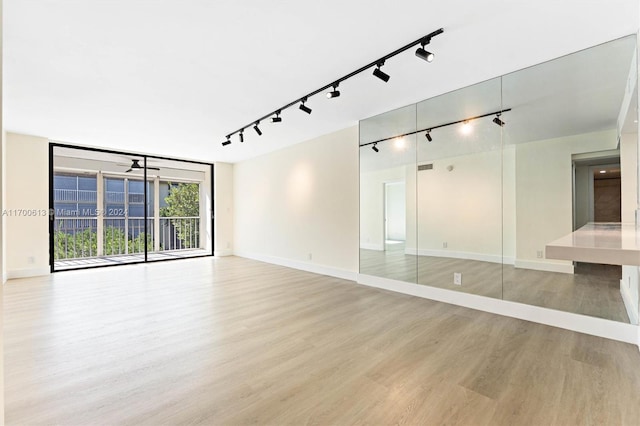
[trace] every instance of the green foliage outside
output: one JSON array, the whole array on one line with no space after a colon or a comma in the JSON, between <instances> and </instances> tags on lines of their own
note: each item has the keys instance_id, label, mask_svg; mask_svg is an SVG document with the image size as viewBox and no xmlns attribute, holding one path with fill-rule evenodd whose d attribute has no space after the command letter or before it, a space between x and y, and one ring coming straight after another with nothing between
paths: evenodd
<instances>
[{"instance_id":1,"label":"green foliage outside","mask_svg":"<svg viewBox=\"0 0 640 426\"><path fill-rule=\"evenodd\" d=\"M165 197L166 207L160 208L160 217L199 217L199 185L195 183L183 183L173 184L169 183L169 195ZM171 219L171 222L181 242L182 248L191 248L199 246L199 226L194 226L199 222L195 221L187 221L179 219Z\"/></svg>"},{"instance_id":2,"label":"green foliage outside","mask_svg":"<svg viewBox=\"0 0 640 426\"><path fill-rule=\"evenodd\" d=\"M97 234L95 230L87 229L73 233L61 231L54 231L54 255L56 260L92 257L97 256ZM169 194L165 199L167 206L160 209L159 216L172 218L189 217L199 217L199 185L195 183L185 183L173 184L169 183ZM116 255L125 254L125 244L127 244L129 254L144 253L144 243L145 233L140 233L135 239L128 239L123 229L116 227L106 227L104 230L103 255ZM181 248L191 248L199 246L199 221L176 219L169 219L181 244ZM147 237L147 245L149 250L153 250L153 243L151 233ZM179 247L172 247L168 249L174 249Z\"/></svg>"},{"instance_id":3,"label":"green foliage outside","mask_svg":"<svg viewBox=\"0 0 640 426\"><path fill-rule=\"evenodd\" d=\"M56 231L54 235L54 252L55 260L92 257L97 256L97 233L89 228L72 234L62 231ZM144 233L140 233L136 238L127 240L123 230L116 227L107 227L104 231L104 255L117 255L125 253L125 241L127 245L129 254L140 253L144 253ZM150 233L147 237L148 247L152 249L153 245Z\"/></svg>"}]
</instances>

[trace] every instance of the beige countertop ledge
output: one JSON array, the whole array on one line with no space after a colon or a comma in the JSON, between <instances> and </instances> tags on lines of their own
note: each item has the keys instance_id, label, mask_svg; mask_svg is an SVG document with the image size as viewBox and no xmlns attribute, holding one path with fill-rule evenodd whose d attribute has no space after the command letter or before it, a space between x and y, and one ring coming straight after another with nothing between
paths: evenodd
<instances>
[{"instance_id":1,"label":"beige countertop ledge","mask_svg":"<svg viewBox=\"0 0 640 426\"><path fill-rule=\"evenodd\" d=\"M640 266L640 234L633 223L589 223L577 230L546 245L545 256L550 259L558 259L592 263L620 265L633 265Z\"/></svg>"}]
</instances>

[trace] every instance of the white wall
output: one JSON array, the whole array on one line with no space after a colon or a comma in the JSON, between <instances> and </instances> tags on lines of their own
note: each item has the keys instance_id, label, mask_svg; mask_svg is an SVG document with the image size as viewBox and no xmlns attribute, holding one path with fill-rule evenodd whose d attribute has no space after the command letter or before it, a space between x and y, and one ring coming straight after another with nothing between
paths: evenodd
<instances>
[{"instance_id":1,"label":"white wall","mask_svg":"<svg viewBox=\"0 0 640 426\"><path fill-rule=\"evenodd\" d=\"M6 278L4 254L5 256L5 229L4 220L0 218L0 272L2 275L2 279L0 283L0 425L4 425L4 367L3 334L3 318L4 314L3 303L3 288ZM5 205L4 201L5 165L5 134L3 124L3 103L2 99L3 75L2 48L3 44L2 37L2 31L0 31L0 143L0 214L3 210ZM2 18L3 2L0 0L0 23L3 22Z\"/></svg>"},{"instance_id":2,"label":"white wall","mask_svg":"<svg viewBox=\"0 0 640 426\"><path fill-rule=\"evenodd\" d=\"M332 275L355 279L358 267L358 127L351 127L253 159L235 164L233 168L234 238L234 253L238 255Z\"/></svg>"},{"instance_id":3,"label":"white wall","mask_svg":"<svg viewBox=\"0 0 640 426\"><path fill-rule=\"evenodd\" d=\"M546 244L572 232L572 154L616 149L617 144L616 130L606 131L520 144L516 146L516 267L573 273L572 262L539 258L538 251L544 252Z\"/></svg>"},{"instance_id":4,"label":"white wall","mask_svg":"<svg viewBox=\"0 0 640 426\"><path fill-rule=\"evenodd\" d=\"M383 251L385 242L384 229L384 187L386 183L393 182L405 182L405 190L408 195L411 189L406 185L406 173L407 166L401 166L382 170L373 171L361 174L360 179L360 210L362 213L360 216L360 247L366 249ZM407 240L415 231L415 214L408 204L406 210L407 217L405 221L405 233ZM406 197L407 202L410 197Z\"/></svg>"},{"instance_id":5,"label":"white wall","mask_svg":"<svg viewBox=\"0 0 640 426\"><path fill-rule=\"evenodd\" d=\"M234 213L233 198L233 181L234 165L226 163L216 163L214 166L214 215L215 219L214 240L214 254L217 256L225 256L233 254L234 247L233 242L234 223L233 218Z\"/></svg>"},{"instance_id":6,"label":"white wall","mask_svg":"<svg viewBox=\"0 0 640 426\"><path fill-rule=\"evenodd\" d=\"M433 170L418 171L417 175L418 249L417 253L421 255L452 257L488 261L502 263L502 154L500 149L461 156L451 157L433 161Z\"/></svg>"},{"instance_id":7,"label":"white wall","mask_svg":"<svg viewBox=\"0 0 640 426\"><path fill-rule=\"evenodd\" d=\"M6 169L5 196L6 204L3 209L12 214L5 215L6 227L6 266L8 278L40 275L49 273L49 219L48 215L49 205L48 142L46 138L7 133L6 138Z\"/></svg>"}]
</instances>

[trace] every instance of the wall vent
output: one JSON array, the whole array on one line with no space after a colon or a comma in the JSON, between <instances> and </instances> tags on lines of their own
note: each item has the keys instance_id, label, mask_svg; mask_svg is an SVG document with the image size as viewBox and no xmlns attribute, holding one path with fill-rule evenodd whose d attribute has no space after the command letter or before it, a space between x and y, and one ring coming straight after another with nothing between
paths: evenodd
<instances>
[{"instance_id":1,"label":"wall vent","mask_svg":"<svg viewBox=\"0 0 640 426\"><path fill-rule=\"evenodd\" d=\"M433 163L429 163L431 164L426 164L418 165L418 171L431 170L433 169Z\"/></svg>"}]
</instances>

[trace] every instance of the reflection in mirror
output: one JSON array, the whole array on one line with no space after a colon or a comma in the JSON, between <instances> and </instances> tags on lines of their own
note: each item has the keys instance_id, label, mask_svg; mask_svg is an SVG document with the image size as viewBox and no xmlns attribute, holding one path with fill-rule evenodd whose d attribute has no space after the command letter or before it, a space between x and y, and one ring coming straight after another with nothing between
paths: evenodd
<instances>
[{"instance_id":1,"label":"reflection in mirror","mask_svg":"<svg viewBox=\"0 0 640 426\"><path fill-rule=\"evenodd\" d=\"M417 209L417 246L410 247L409 252L418 254L418 283L443 288L497 298L502 298L502 269L501 124L509 119L508 112L502 112L500 78L491 80L423 101L417 105L417 117L418 129L423 130L418 136Z\"/></svg>"},{"instance_id":2,"label":"reflection in mirror","mask_svg":"<svg viewBox=\"0 0 640 426\"><path fill-rule=\"evenodd\" d=\"M375 276L415 283L417 274L415 256L406 256L406 245L415 245L415 213L415 185L415 174L416 152L415 135L397 136L414 132L416 123L415 104L360 121L360 274Z\"/></svg>"},{"instance_id":3,"label":"reflection in mirror","mask_svg":"<svg viewBox=\"0 0 640 426\"><path fill-rule=\"evenodd\" d=\"M629 223L633 232L637 202L637 124L633 122L636 88L635 36L630 36L507 75L503 77L503 106L512 109L503 132L503 189L504 299L617 321L637 323L638 295L638 265L620 265L619 256L612 258L599 257L592 247L585 251L562 241L580 241L584 236L592 246L599 246L593 230L609 232L619 248L622 223ZM595 229L593 223L608 223Z\"/></svg>"}]
</instances>

